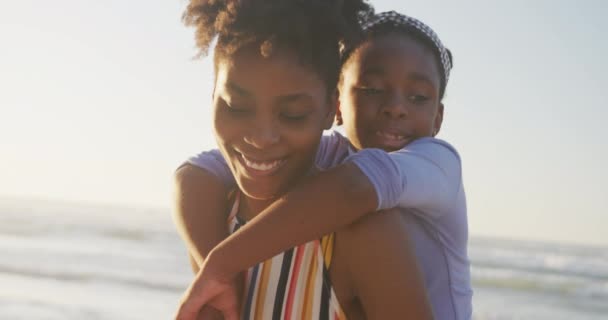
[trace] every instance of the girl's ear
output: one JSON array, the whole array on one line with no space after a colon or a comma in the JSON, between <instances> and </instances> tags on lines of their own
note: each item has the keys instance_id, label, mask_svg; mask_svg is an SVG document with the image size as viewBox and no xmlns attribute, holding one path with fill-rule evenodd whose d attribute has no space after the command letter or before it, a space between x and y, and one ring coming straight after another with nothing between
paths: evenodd
<instances>
[{"instance_id":1,"label":"girl's ear","mask_svg":"<svg viewBox=\"0 0 608 320\"><path fill-rule=\"evenodd\" d=\"M328 104L328 111L324 120L324 130L327 130L331 128L334 122L334 118L335 119L338 117L339 111L339 105L338 92L336 89L329 99Z\"/></svg>"},{"instance_id":2,"label":"girl's ear","mask_svg":"<svg viewBox=\"0 0 608 320\"><path fill-rule=\"evenodd\" d=\"M434 126L433 133L433 137L436 136L439 132L441 128L443 119L444 107L443 103L440 103L436 114L434 120Z\"/></svg>"}]
</instances>

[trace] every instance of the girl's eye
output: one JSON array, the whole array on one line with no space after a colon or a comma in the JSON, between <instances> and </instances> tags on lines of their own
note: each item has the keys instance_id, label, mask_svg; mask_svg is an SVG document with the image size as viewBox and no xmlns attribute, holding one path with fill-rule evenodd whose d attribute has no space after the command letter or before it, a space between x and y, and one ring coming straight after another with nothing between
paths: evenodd
<instances>
[{"instance_id":1,"label":"girl's eye","mask_svg":"<svg viewBox=\"0 0 608 320\"><path fill-rule=\"evenodd\" d=\"M366 95L377 95L382 93L382 90L374 88L368 87L360 87L356 89Z\"/></svg>"},{"instance_id":2,"label":"girl's eye","mask_svg":"<svg viewBox=\"0 0 608 320\"><path fill-rule=\"evenodd\" d=\"M409 96L408 99L409 100L414 103L423 103L429 100L430 99L426 96L422 95L418 95L414 94Z\"/></svg>"}]
</instances>

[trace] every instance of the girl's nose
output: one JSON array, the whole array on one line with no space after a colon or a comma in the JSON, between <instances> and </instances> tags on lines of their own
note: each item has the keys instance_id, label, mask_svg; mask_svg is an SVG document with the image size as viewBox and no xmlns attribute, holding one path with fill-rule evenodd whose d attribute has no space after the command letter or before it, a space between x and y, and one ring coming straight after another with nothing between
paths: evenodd
<instances>
[{"instance_id":1,"label":"girl's nose","mask_svg":"<svg viewBox=\"0 0 608 320\"><path fill-rule=\"evenodd\" d=\"M384 104L382 108L382 114L388 117L398 119L404 118L408 116L408 110L407 99L402 95L397 93L393 93L386 99Z\"/></svg>"}]
</instances>

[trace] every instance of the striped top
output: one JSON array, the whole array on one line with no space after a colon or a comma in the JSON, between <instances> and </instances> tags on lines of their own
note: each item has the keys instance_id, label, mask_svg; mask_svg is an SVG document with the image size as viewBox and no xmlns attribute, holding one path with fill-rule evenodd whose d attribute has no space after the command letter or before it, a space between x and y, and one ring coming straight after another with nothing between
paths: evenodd
<instances>
[{"instance_id":1,"label":"striped top","mask_svg":"<svg viewBox=\"0 0 608 320\"><path fill-rule=\"evenodd\" d=\"M332 256L334 240L333 233L318 240L312 241L295 247L257 265L249 269L246 274L243 309L241 314L243 320L264 320L268 319L277 320L345 320L346 318L339 304L330 282L328 272ZM245 223L237 215L239 207L240 194L238 192L228 219L230 233L239 229Z\"/></svg>"}]
</instances>

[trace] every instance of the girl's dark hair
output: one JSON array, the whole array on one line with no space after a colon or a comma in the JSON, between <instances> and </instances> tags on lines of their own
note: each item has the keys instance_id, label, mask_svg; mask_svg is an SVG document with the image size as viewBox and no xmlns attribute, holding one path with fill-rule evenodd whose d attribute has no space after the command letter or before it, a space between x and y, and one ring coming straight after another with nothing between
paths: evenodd
<instances>
[{"instance_id":1,"label":"girl's dark hair","mask_svg":"<svg viewBox=\"0 0 608 320\"><path fill-rule=\"evenodd\" d=\"M216 68L220 60L233 54L242 48L252 46L258 49L262 56L268 57L278 50L287 49L297 57L303 65L310 67L325 81L331 93L336 86L340 71L340 63L339 44L352 41L361 35L361 21L374 14L373 9L365 0L191 0L183 16L184 23L195 28L196 43L200 51L199 56L206 56L213 41L217 39L214 51L214 64Z\"/></svg>"}]
</instances>

